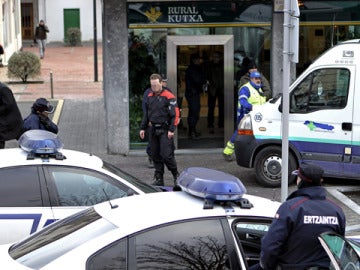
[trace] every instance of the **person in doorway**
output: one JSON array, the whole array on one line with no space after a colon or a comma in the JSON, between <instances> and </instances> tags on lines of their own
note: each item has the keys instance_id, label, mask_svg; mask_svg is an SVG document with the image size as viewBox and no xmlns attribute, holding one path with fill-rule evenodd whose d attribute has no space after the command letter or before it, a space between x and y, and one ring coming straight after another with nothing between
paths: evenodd
<instances>
[{"instance_id":1,"label":"person in doorway","mask_svg":"<svg viewBox=\"0 0 360 270\"><path fill-rule=\"evenodd\" d=\"M31 108L31 112L24 120L23 130L25 131L37 129L44 130L57 134L58 132L58 126L49 118L49 114L53 113L55 109L55 107L48 101L44 98L39 98L34 102L32 107Z\"/></svg>"},{"instance_id":2,"label":"person in doorway","mask_svg":"<svg viewBox=\"0 0 360 270\"><path fill-rule=\"evenodd\" d=\"M212 62L210 62L207 70L208 92L208 109L207 124L209 131L212 135L214 132L214 113L217 100L218 102L218 127L223 129L224 125L224 65L221 56L222 56L219 51L215 51L212 56Z\"/></svg>"},{"instance_id":3,"label":"person in doorway","mask_svg":"<svg viewBox=\"0 0 360 270\"><path fill-rule=\"evenodd\" d=\"M237 121L237 125L245 114L249 113L252 109L254 105L260 105L266 103L266 98L262 90L261 78L261 74L257 71L253 71L250 75L250 81L244 84L240 89L238 93ZM227 142L226 146L223 151L224 158L228 161L232 161L232 156L234 152L234 144L237 133L237 130L235 130L232 136L228 142Z\"/></svg>"},{"instance_id":4,"label":"person in doorway","mask_svg":"<svg viewBox=\"0 0 360 270\"><path fill-rule=\"evenodd\" d=\"M326 190L321 186L323 179L323 169L316 165L309 163L301 163L298 170L293 172L297 177L297 184L298 190L292 193L285 202L281 204L267 233L263 238L261 242L260 264L252 266L250 269L279 269L287 270L320 269L330 269L330 260L318 239L319 235L324 232L334 232L340 235L344 236L345 232L346 220L342 208L326 198Z\"/></svg>"},{"instance_id":5,"label":"person in doorway","mask_svg":"<svg viewBox=\"0 0 360 270\"><path fill-rule=\"evenodd\" d=\"M145 131L150 126L149 137L151 148L151 155L154 163L155 171L153 185L162 186L164 185L164 165L166 165L168 169L173 175L174 185L179 174L177 169L177 165L174 152L175 148L174 141L174 133L178 123L179 115L176 98L169 90L163 88L161 75L157 74L152 74L150 77L151 91L146 98L145 108L141 125L141 129L139 134L141 139L145 139Z\"/></svg>"},{"instance_id":6,"label":"person in doorway","mask_svg":"<svg viewBox=\"0 0 360 270\"><path fill-rule=\"evenodd\" d=\"M36 27L35 32L35 38L37 45L38 43L39 49L40 59L43 59L44 57L45 50L46 46L47 34L49 31L48 27L45 24L44 20L40 20L39 25Z\"/></svg>"},{"instance_id":7,"label":"person in doorway","mask_svg":"<svg viewBox=\"0 0 360 270\"><path fill-rule=\"evenodd\" d=\"M151 153L151 145L149 137L149 128L147 128L145 137L147 138L148 142L146 149L148 165L149 168L154 168L154 165ZM150 86L149 88L145 90L142 101L142 108L143 114L146 110L146 106L148 94L152 92L152 90ZM163 88L168 90L171 92L172 92L167 86L167 78L163 77L165 76L163 74L161 77L161 83Z\"/></svg>"},{"instance_id":8,"label":"person in doorway","mask_svg":"<svg viewBox=\"0 0 360 270\"><path fill-rule=\"evenodd\" d=\"M201 134L196 130L196 126L199 120L200 116L200 111L201 107L200 100L200 95L203 90L203 85L206 84L205 75L202 68L201 63L201 59L199 54L196 53L191 55L190 60L190 64L186 70L185 77L186 86L185 93L185 97L187 101L188 105L188 116L187 120L188 124L188 134L189 138L193 139L197 139Z\"/></svg>"},{"instance_id":9,"label":"person in doorway","mask_svg":"<svg viewBox=\"0 0 360 270\"><path fill-rule=\"evenodd\" d=\"M0 82L0 149L5 148L5 142L14 139L18 139L22 133L23 122L21 114L11 90L8 86Z\"/></svg>"}]
</instances>

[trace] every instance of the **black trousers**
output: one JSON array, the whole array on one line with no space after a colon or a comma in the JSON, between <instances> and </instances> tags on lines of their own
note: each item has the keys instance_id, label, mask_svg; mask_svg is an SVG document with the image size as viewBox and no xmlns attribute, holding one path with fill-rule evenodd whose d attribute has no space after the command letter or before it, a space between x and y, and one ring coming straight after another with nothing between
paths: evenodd
<instances>
[{"instance_id":1,"label":"black trousers","mask_svg":"<svg viewBox=\"0 0 360 270\"><path fill-rule=\"evenodd\" d=\"M218 121L218 125L221 129L224 125L224 94L219 90L215 91L215 95L211 95L210 91L208 94L208 112L207 121L208 127L213 127L214 125L214 112L216 104L216 100L218 100L218 108L219 112L218 117L219 115Z\"/></svg>"},{"instance_id":2,"label":"black trousers","mask_svg":"<svg viewBox=\"0 0 360 270\"><path fill-rule=\"evenodd\" d=\"M151 129L150 136L151 144L150 142L151 148L151 153L154 164L155 170L155 177L163 179L164 171L164 164L173 174L177 173L177 165L174 153L175 147L173 138L169 139L168 136L168 130L163 128L157 129L153 127Z\"/></svg>"}]
</instances>

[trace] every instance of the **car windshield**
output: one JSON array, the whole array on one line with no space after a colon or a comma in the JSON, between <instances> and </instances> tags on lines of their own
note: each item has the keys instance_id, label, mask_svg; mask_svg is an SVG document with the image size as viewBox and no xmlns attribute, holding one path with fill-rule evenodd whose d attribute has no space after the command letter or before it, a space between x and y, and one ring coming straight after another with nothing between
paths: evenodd
<instances>
[{"instance_id":1,"label":"car windshield","mask_svg":"<svg viewBox=\"0 0 360 270\"><path fill-rule=\"evenodd\" d=\"M41 231L32 235L24 240L15 244L9 249L9 253L12 258L18 262L28 267L37 269L42 267L69 251L85 242L105 233L117 228L117 227L104 219L92 207L49 225Z\"/></svg>"},{"instance_id":2,"label":"car windshield","mask_svg":"<svg viewBox=\"0 0 360 270\"><path fill-rule=\"evenodd\" d=\"M103 162L103 169L104 169L124 179L135 186L141 190L145 193L152 193L161 191L162 190L158 188L141 181L133 176L127 173L113 165L104 161Z\"/></svg>"}]
</instances>

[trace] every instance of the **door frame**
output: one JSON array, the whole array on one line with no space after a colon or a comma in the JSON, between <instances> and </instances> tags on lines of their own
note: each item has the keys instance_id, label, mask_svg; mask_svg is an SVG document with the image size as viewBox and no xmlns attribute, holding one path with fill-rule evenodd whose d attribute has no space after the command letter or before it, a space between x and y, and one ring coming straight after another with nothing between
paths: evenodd
<instances>
[{"instance_id":1,"label":"door frame","mask_svg":"<svg viewBox=\"0 0 360 270\"><path fill-rule=\"evenodd\" d=\"M224 146L234 132L234 93L233 95L234 89L234 39L233 35L202 35L200 36L167 36L167 69L168 87L175 90L176 97L177 95L177 46L186 46L209 45L220 45L224 46L224 53L223 57L224 61L224 134ZM176 148L178 143L177 134L175 134L175 140Z\"/></svg>"}]
</instances>

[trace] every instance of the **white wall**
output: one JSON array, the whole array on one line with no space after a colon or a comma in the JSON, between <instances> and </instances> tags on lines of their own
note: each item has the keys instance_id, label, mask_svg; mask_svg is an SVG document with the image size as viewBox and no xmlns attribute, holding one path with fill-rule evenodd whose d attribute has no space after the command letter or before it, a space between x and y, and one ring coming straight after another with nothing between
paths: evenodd
<instances>
[{"instance_id":1,"label":"white wall","mask_svg":"<svg viewBox=\"0 0 360 270\"><path fill-rule=\"evenodd\" d=\"M82 41L89 41L93 40L94 35L93 34L94 30L93 25L93 1L89 0L62 0L60 1L48 0L43 3L46 14L46 19L44 19L50 31L47 38L48 42L53 42L58 41L63 42L64 38L64 9L80 9L80 28L82 36ZM97 37L98 41L101 41L102 35L102 19L101 0L96 0L96 4L97 8L96 12L97 14ZM43 8L39 5L39 11Z\"/></svg>"},{"instance_id":2,"label":"white wall","mask_svg":"<svg viewBox=\"0 0 360 270\"><path fill-rule=\"evenodd\" d=\"M20 12L20 0L11 1L9 0L0 1L0 43L3 47L5 52L2 56L2 63L6 65L8 60L14 52L18 51L22 47L21 28L21 16L19 16ZM4 5L7 8L3 11L2 9Z\"/></svg>"}]
</instances>

